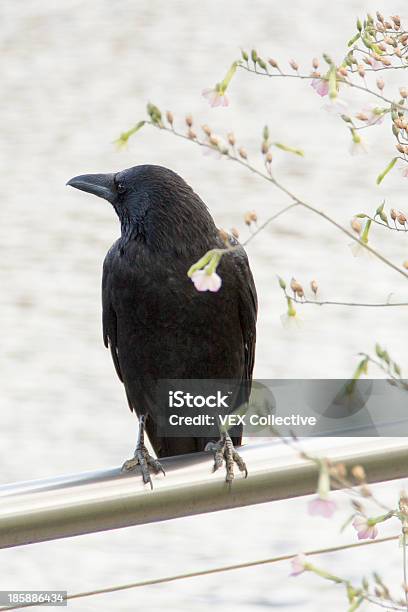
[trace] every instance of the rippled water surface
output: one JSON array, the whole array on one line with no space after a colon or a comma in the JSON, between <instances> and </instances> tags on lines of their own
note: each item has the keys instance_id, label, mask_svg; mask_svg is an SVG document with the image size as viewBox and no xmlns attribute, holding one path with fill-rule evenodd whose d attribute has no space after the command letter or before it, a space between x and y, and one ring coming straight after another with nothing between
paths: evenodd
<instances>
[{"instance_id":1,"label":"rippled water surface","mask_svg":"<svg viewBox=\"0 0 408 612\"><path fill-rule=\"evenodd\" d=\"M2 73L1 140L0 308L2 327L0 362L1 392L1 482L10 482L118 465L134 446L135 427L101 338L100 276L103 257L118 233L118 222L107 203L64 187L68 178L81 173L111 171L142 163L166 164L181 174L207 202L219 226L243 228L242 214L255 208L261 220L285 204L283 195L231 163L203 156L198 147L149 129L140 132L125 151L117 152L111 141L142 117L147 99L182 117L191 111L200 123L210 123L218 133L232 129L255 159L262 127L268 122L274 140L305 148L305 159L275 154L276 172L295 192L347 224L352 213L375 208L384 197L397 208L406 206L406 185L396 171L378 189L374 178L393 154L393 142L385 125L368 131L370 151L365 157L348 156L349 136L340 121L322 110L322 102L307 83L265 79L240 72L231 85L231 108L210 110L199 92L219 80L242 46L257 45L258 51L284 62L293 57L308 68L311 57L323 50L338 58L353 31L355 16L376 8L404 15L404 3L348 1L333 4L318 0L291 3L234 1L195 3L186 0L137 2L27 0L23 3L6 0L0 8ZM305 284L317 277L325 298L375 301L404 296L402 280L376 260L352 258L346 237L307 212L295 211L276 222L248 248L260 299L257 377L348 377L355 366L357 351L370 350L375 341L385 344L400 362L406 361L406 310L367 310L305 307L301 313L305 323L301 333L292 335L282 328L279 318L285 307L275 276L295 276ZM60 588L75 591L241 560L270 556L355 538L338 534L336 525L306 516L304 498L6 551L0 554L1 588ZM75 602L69 608L77 610L206 610L215 605L225 610L256 610L268 607L307 611L345 609L345 597L332 586L321 585L312 575L289 580L285 563ZM355 579L374 560L373 548L356 553L332 555L327 564ZM407 256L405 237L374 232L373 243L399 264ZM387 543L375 557L376 567L400 584L399 552ZM382 487L385 496L398 490L399 484Z\"/></svg>"}]
</instances>

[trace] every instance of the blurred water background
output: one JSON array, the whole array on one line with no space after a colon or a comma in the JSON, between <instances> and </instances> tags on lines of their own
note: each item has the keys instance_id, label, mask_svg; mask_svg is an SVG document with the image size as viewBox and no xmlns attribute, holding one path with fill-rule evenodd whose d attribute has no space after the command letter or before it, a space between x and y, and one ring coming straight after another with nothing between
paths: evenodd
<instances>
[{"instance_id":1,"label":"blurred water background","mask_svg":"<svg viewBox=\"0 0 408 612\"><path fill-rule=\"evenodd\" d=\"M119 465L133 449L136 428L101 337L100 277L103 257L120 230L108 203L64 187L67 180L76 174L117 170L141 163L165 164L181 174L205 200L220 227L238 226L244 234L243 212L255 208L261 221L286 203L284 196L234 164L203 156L199 148L151 129L141 131L126 150L118 152L112 143L119 134L145 116L146 100L173 111L181 122L187 111L220 133L233 129L252 159L257 157L262 127L267 122L274 140L305 148L305 159L276 153L274 163L277 175L294 191L347 225L353 212L373 211L384 197L394 208L406 208L406 184L396 170L378 188L374 179L394 153L392 137L384 124L366 132L370 148L367 156L349 157L349 136L341 121L322 110L323 103L307 82L265 79L240 72L231 84L229 109L211 109L199 93L219 80L242 47L256 46L260 55L273 56L284 65L292 57L308 70L313 56L324 50L339 60L355 27L355 17L376 9L403 16L404 2L346 0L341 3L295 0L290 4L236 0L193 2L79 0L6 2L0 5L2 70L1 119L0 307L2 328L0 363L1 390L0 443L1 483ZM316 277L326 299L381 301L388 297L403 298L403 279L374 259L353 259L346 237L312 215L298 209L273 224L248 249L260 300L256 377L346 378L354 371L357 351L369 351L377 340L402 364L406 357L406 311L305 307L300 310L305 323L301 333L291 334L281 326L280 315L286 309L275 276L295 277L305 284ZM353 532L340 536L332 522L307 516L305 498L4 551L0 555L1 588L78 590L289 552L356 539ZM288 567L282 564L72 602L71 610L198 610L207 610L216 605L228 610L254 611L270 607L308 612L326 609L345 610L345 598L337 589L311 576L287 579ZM352 553L333 554L325 563L355 580L372 565L400 587L400 554L393 543ZM406 237L375 230L372 243L399 264L407 257ZM377 487L391 499L402 483ZM356 106L368 103L363 95ZM408 85L402 73L398 83Z\"/></svg>"}]
</instances>

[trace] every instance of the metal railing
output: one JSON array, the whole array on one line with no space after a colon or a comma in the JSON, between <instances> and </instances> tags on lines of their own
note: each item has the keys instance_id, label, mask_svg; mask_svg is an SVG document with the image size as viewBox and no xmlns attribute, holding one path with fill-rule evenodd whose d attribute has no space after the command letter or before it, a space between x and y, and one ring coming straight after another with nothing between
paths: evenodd
<instances>
[{"instance_id":1,"label":"metal railing","mask_svg":"<svg viewBox=\"0 0 408 612\"><path fill-rule=\"evenodd\" d=\"M144 485L138 474L121 474L119 468L1 486L0 491L0 548L4 548L130 526L310 494L316 490L317 468L315 463L301 459L290 449L286 449L277 441L241 447L240 452L248 466L249 476L246 480L238 473L231 487L226 484L224 470L212 473L212 456L205 453L175 457L161 460L167 475L154 477L154 489ZM404 477L408 475L408 440L367 438L360 441L339 446L329 440L330 448L321 449L320 454L350 467L358 463L365 467L368 482L376 482Z\"/></svg>"}]
</instances>

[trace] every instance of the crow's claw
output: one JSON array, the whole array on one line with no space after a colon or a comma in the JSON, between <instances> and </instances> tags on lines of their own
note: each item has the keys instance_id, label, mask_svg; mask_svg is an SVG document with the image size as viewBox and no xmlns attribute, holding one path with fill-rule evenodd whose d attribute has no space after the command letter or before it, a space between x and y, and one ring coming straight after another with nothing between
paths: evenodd
<instances>
[{"instance_id":1,"label":"crow's claw","mask_svg":"<svg viewBox=\"0 0 408 612\"><path fill-rule=\"evenodd\" d=\"M219 469L225 462L226 468L226 483L231 484L234 478L234 463L238 466L239 470L244 473L245 479L248 475L246 465L242 458L235 449L229 434L223 434L221 438L217 443L211 442L207 444L205 450L214 453L214 459L213 472Z\"/></svg>"},{"instance_id":2,"label":"crow's claw","mask_svg":"<svg viewBox=\"0 0 408 612\"><path fill-rule=\"evenodd\" d=\"M123 465L121 469L122 472L126 472L135 471L139 465L144 484L149 483L152 490L153 486L149 468L152 468L155 474L162 472L165 476L165 472L159 461L150 455L145 446L138 446L135 451L134 457L126 461Z\"/></svg>"}]
</instances>

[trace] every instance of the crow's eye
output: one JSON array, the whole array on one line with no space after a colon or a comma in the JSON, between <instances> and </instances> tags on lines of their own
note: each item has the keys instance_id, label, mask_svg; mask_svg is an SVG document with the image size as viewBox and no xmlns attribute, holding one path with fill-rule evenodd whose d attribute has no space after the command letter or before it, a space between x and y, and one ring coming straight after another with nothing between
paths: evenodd
<instances>
[{"instance_id":1,"label":"crow's eye","mask_svg":"<svg viewBox=\"0 0 408 612\"><path fill-rule=\"evenodd\" d=\"M124 183L120 182L119 181L116 185L116 187L119 194L124 193L126 189Z\"/></svg>"}]
</instances>

